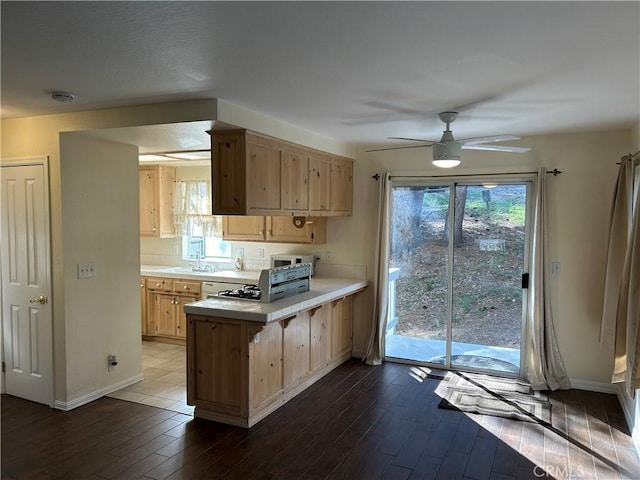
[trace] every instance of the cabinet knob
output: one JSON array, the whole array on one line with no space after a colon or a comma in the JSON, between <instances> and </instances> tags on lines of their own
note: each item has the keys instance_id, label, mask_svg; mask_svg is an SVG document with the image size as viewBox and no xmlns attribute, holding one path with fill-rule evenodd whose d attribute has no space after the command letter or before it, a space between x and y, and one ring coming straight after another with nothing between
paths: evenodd
<instances>
[{"instance_id":1,"label":"cabinet knob","mask_svg":"<svg viewBox=\"0 0 640 480\"><path fill-rule=\"evenodd\" d=\"M161 283L156 283L156 287L160 287L161 285Z\"/></svg>"},{"instance_id":2,"label":"cabinet knob","mask_svg":"<svg viewBox=\"0 0 640 480\"><path fill-rule=\"evenodd\" d=\"M185 291L186 289L187 291L190 290L190 287L186 285L183 287Z\"/></svg>"}]
</instances>

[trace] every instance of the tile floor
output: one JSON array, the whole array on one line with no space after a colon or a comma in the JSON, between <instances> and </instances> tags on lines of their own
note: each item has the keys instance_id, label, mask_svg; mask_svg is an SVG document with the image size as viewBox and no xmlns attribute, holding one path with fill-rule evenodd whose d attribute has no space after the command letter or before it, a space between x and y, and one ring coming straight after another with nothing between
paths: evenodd
<instances>
[{"instance_id":1,"label":"tile floor","mask_svg":"<svg viewBox=\"0 0 640 480\"><path fill-rule=\"evenodd\" d=\"M142 341L142 363L144 380L110 394L109 397L162 408L180 413L193 415L194 407L186 405L186 348L182 346L156 342Z\"/></svg>"}]
</instances>

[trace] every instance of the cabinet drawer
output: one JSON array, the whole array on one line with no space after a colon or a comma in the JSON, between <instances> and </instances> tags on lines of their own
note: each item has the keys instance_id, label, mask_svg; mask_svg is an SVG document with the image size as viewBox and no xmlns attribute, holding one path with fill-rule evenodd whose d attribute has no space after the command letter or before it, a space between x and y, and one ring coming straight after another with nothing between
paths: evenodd
<instances>
[{"instance_id":1,"label":"cabinet drawer","mask_svg":"<svg viewBox=\"0 0 640 480\"><path fill-rule=\"evenodd\" d=\"M153 291L172 292L173 290L173 281L168 279L153 277L148 277L146 283L147 290Z\"/></svg>"},{"instance_id":2,"label":"cabinet drawer","mask_svg":"<svg viewBox=\"0 0 640 480\"><path fill-rule=\"evenodd\" d=\"M200 295L201 291L201 282L193 281L189 281L177 280L173 282L173 288L175 293Z\"/></svg>"}]
</instances>

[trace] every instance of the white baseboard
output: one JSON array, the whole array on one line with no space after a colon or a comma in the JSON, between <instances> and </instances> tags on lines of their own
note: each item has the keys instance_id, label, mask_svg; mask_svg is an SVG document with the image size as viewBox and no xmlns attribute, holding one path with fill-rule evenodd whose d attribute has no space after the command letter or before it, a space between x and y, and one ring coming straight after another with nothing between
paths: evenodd
<instances>
[{"instance_id":1,"label":"white baseboard","mask_svg":"<svg viewBox=\"0 0 640 480\"><path fill-rule=\"evenodd\" d=\"M570 379L571 388L595 392L613 394L617 394L618 392L616 385L614 384L603 382L597 382L589 380L579 379Z\"/></svg>"},{"instance_id":2,"label":"white baseboard","mask_svg":"<svg viewBox=\"0 0 640 480\"><path fill-rule=\"evenodd\" d=\"M635 448L640 457L640 418L636 418L636 402L640 402L639 396L640 394L640 389L636 391L636 399L632 399L626 394L624 383L616 384L616 392L624 413L628 425L631 431L632 440Z\"/></svg>"},{"instance_id":3,"label":"white baseboard","mask_svg":"<svg viewBox=\"0 0 640 480\"><path fill-rule=\"evenodd\" d=\"M82 396L67 402L63 402L58 400L54 400L54 408L59 410L68 411L86 404L98 399L113 392L121 389L143 380L143 374L141 373L134 376Z\"/></svg>"}]
</instances>

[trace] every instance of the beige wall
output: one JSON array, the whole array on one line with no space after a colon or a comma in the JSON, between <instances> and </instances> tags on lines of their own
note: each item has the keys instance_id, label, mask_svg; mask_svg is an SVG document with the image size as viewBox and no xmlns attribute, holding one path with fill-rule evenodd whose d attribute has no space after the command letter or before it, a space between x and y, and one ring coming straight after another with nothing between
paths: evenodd
<instances>
[{"instance_id":1,"label":"beige wall","mask_svg":"<svg viewBox=\"0 0 640 480\"><path fill-rule=\"evenodd\" d=\"M124 381L142 373L140 331L139 259L138 238L139 234L138 195L138 147L99 140L77 133L61 134L60 147L61 159L62 227L64 234L63 254L64 290L71 293L65 296L65 350L67 380L66 385L67 399L78 399L111 384ZM77 263L95 263L97 276L87 279L77 279ZM118 355L119 365L113 369L108 369L107 357L112 354Z\"/></svg>"}]
</instances>

